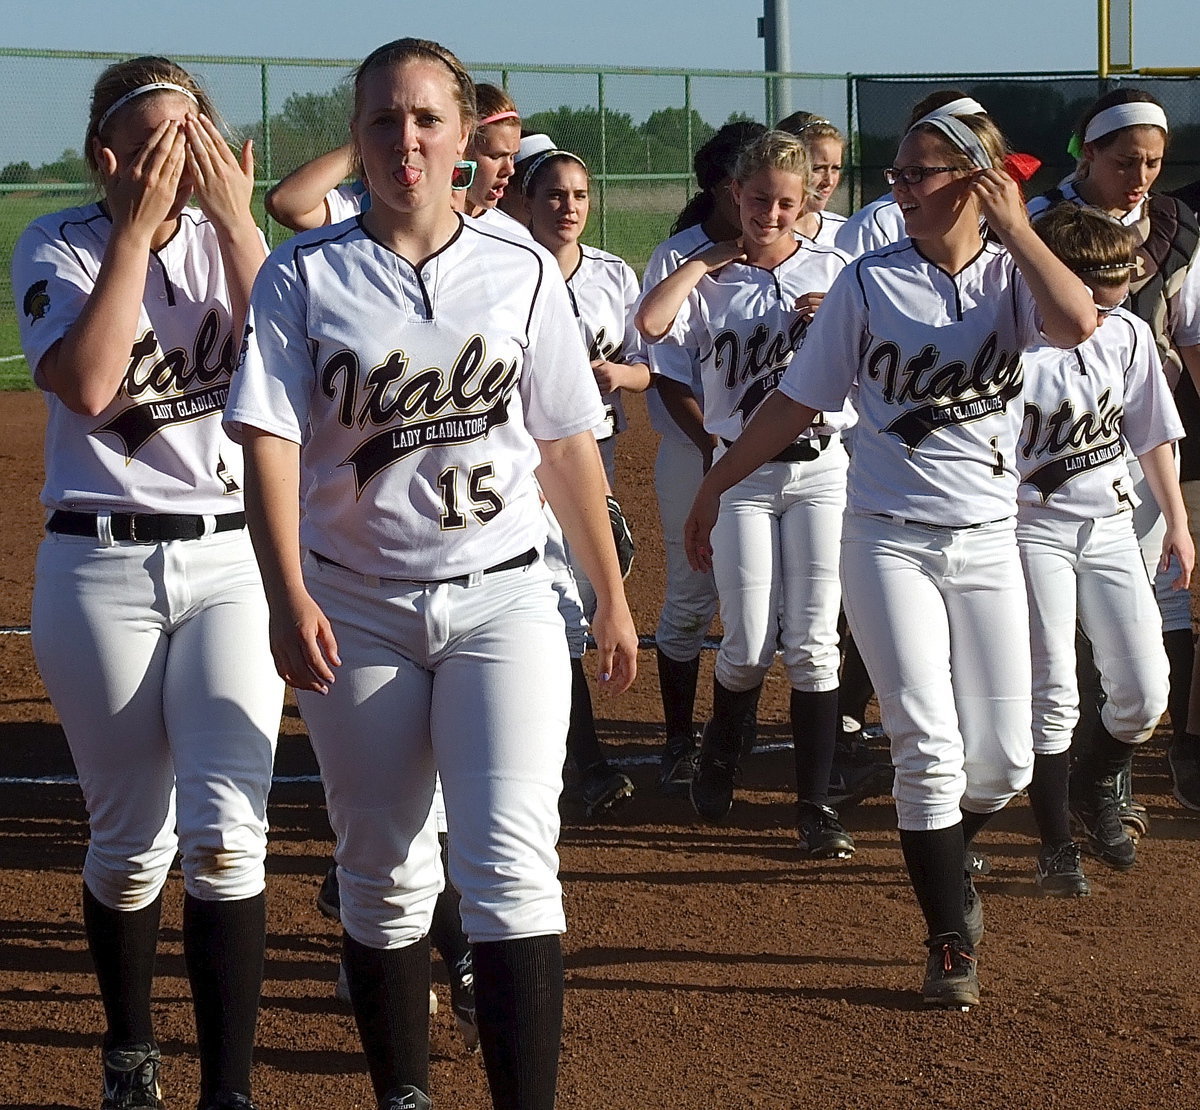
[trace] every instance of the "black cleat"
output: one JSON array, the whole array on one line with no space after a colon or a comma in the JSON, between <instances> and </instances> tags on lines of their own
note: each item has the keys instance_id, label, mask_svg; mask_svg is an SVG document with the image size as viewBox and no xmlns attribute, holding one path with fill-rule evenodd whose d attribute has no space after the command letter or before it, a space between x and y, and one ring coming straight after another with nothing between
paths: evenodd
<instances>
[{"instance_id":1,"label":"black cleat","mask_svg":"<svg viewBox=\"0 0 1200 1110\"><path fill-rule=\"evenodd\" d=\"M925 942L929 952L922 992L926 1005L951 1009L965 1009L978 1004L980 999L980 990L973 947L956 933L946 933Z\"/></svg>"},{"instance_id":2,"label":"black cleat","mask_svg":"<svg viewBox=\"0 0 1200 1110\"><path fill-rule=\"evenodd\" d=\"M586 818L590 819L610 812L633 795L634 789L630 779L607 760L601 760L582 771L582 794Z\"/></svg>"},{"instance_id":3,"label":"black cleat","mask_svg":"<svg viewBox=\"0 0 1200 1110\"><path fill-rule=\"evenodd\" d=\"M1074 772L1070 780L1069 810L1084 833L1082 844L1084 850L1115 870L1124 871L1131 869L1136 864L1136 846L1120 818L1119 805L1120 784L1118 775L1110 774L1097 779L1084 779Z\"/></svg>"},{"instance_id":4,"label":"black cleat","mask_svg":"<svg viewBox=\"0 0 1200 1110\"><path fill-rule=\"evenodd\" d=\"M316 897L316 904L319 911L326 917L336 922L340 922L340 894L336 864L330 866L325 875Z\"/></svg>"},{"instance_id":5,"label":"black cleat","mask_svg":"<svg viewBox=\"0 0 1200 1110\"><path fill-rule=\"evenodd\" d=\"M1090 896L1090 886L1082 870L1080 845L1072 842L1055 848L1043 847L1039 853L1037 862L1036 881L1039 890L1043 895L1065 898Z\"/></svg>"},{"instance_id":6,"label":"black cleat","mask_svg":"<svg viewBox=\"0 0 1200 1110\"><path fill-rule=\"evenodd\" d=\"M734 789L738 768L738 753L741 739L740 735L734 734L732 749L714 742L710 726L705 728L694 774L690 787L690 796L693 807L698 816L710 823L718 823L727 817L732 807Z\"/></svg>"},{"instance_id":7,"label":"black cleat","mask_svg":"<svg viewBox=\"0 0 1200 1110\"><path fill-rule=\"evenodd\" d=\"M659 767L659 792L665 795L679 795L687 792L694 777L698 746L698 737L681 735L668 738L660 756Z\"/></svg>"},{"instance_id":8,"label":"black cleat","mask_svg":"<svg viewBox=\"0 0 1200 1110\"><path fill-rule=\"evenodd\" d=\"M148 1043L142 1043L113 1048L103 1053L103 1092L99 1110L164 1110L158 1078L161 1060L158 1048Z\"/></svg>"},{"instance_id":9,"label":"black cleat","mask_svg":"<svg viewBox=\"0 0 1200 1110\"><path fill-rule=\"evenodd\" d=\"M1168 760L1173 780L1173 795L1179 803L1189 810L1200 811L1200 744L1190 739L1175 739L1168 748Z\"/></svg>"},{"instance_id":10,"label":"black cleat","mask_svg":"<svg viewBox=\"0 0 1200 1110\"><path fill-rule=\"evenodd\" d=\"M389 1092L378 1104L380 1110L431 1110L432 1103L429 1097L418 1088L410 1085L405 1085Z\"/></svg>"},{"instance_id":11,"label":"black cleat","mask_svg":"<svg viewBox=\"0 0 1200 1110\"><path fill-rule=\"evenodd\" d=\"M1146 806L1133 797L1132 790L1131 768L1128 767L1118 775L1118 817L1135 844L1141 838L1149 834L1150 820Z\"/></svg>"},{"instance_id":12,"label":"black cleat","mask_svg":"<svg viewBox=\"0 0 1200 1110\"><path fill-rule=\"evenodd\" d=\"M798 834L801 853L811 859L850 859L856 851L853 839L839 822L837 812L828 806L807 802L800 802L798 816Z\"/></svg>"}]
</instances>

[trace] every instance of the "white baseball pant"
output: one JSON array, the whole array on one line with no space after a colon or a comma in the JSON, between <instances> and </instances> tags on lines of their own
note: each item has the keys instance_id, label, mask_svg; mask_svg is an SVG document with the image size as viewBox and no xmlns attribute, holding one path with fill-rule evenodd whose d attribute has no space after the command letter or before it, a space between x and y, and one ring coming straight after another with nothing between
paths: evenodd
<instances>
[{"instance_id":1,"label":"white baseball pant","mask_svg":"<svg viewBox=\"0 0 1200 1110\"><path fill-rule=\"evenodd\" d=\"M427 934L443 876L432 804L435 772L439 772L447 815L449 878L460 893L463 925L472 944L564 932L565 922L557 873L558 803L570 705L569 659L549 571L540 559L528 567L434 585L375 579L309 557L305 561L305 584L332 624L342 662L328 695L299 692L298 700L320 764L331 824L336 835L342 923L354 939L375 949L407 946Z\"/></svg>"},{"instance_id":2,"label":"white baseball pant","mask_svg":"<svg viewBox=\"0 0 1200 1110\"><path fill-rule=\"evenodd\" d=\"M715 666L716 679L730 691L744 691L759 685L780 650L793 689L819 693L838 688L839 642L837 623L841 600L838 566L842 517L845 509L847 457L837 438L813 461L768 463L722 494L718 518L712 532L713 566L724 633Z\"/></svg>"},{"instance_id":3,"label":"white baseball pant","mask_svg":"<svg viewBox=\"0 0 1200 1110\"><path fill-rule=\"evenodd\" d=\"M1178 562L1173 557L1167 571L1158 570L1163 538L1166 532L1166 523L1138 461L1128 456L1126 460L1131 477L1133 491L1140 502L1133 514L1133 524L1140 546L1147 573L1154 585L1154 592L1161 613L1163 631L1191 630L1191 595L1189 589L1175 589L1172 584L1180 574Z\"/></svg>"},{"instance_id":4,"label":"white baseball pant","mask_svg":"<svg viewBox=\"0 0 1200 1110\"><path fill-rule=\"evenodd\" d=\"M684 524L703 474L703 457L696 445L663 437L660 441L655 467L655 483L664 543L666 580L662 607L655 636L658 649L674 662L684 662L697 658L718 607L716 586L712 573L695 571L689 566L683 543Z\"/></svg>"},{"instance_id":5,"label":"white baseball pant","mask_svg":"<svg viewBox=\"0 0 1200 1110\"><path fill-rule=\"evenodd\" d=\"M952 827L961 820L960 809L983 814L999 810L1031 780L1033 757L1031 738L1031 678L1027 603L1012 519L970 528L938 527L884 517L847 514L843 528L842 577L845 612L874 685L895 768L894 794L900 829L920 831Z\"/></svg>"},{"instance_id":6,"label":"white baseball pant","mask_svg":"<svg viewBox=\"0 0 1200 1110\"><path fill-rule=\"evenodd\" d=\"M1086 522L1046 513L1028 513L1023 509L1015 531L1027 582L1033 674L1033 741L1036 754L1053 755L1068 751L1079 714L1075 643L1077 622L1090 641L1106 699L1101 710L1101 722L1112 737L1133 745L1148 740L1167 705L1169 670L1162 639L1162 623L1128 511Z\"/></svg>"},{"instance_id":7,"label":"white baseball pant","mask_svg":"<svg viewBox=\"0 0 1200 1110\"><path fill-rule=\"evenodd\" d=\"M543 510L547 523L547 535L543 558L552 578L552 586L565 627L569 652L572 659L581 659L585 654L589 617L594 615L596 601L594 592L584 576L577 577L561 527L548 503L543 501ZM586 582L592 608L586 612L581 587Z\"/></svg>"},{"instance_id":8,"label":"white baseball pant","mask_svg":"<svg viewBox=\"0 0 1200 1110\"><path fill-rule=\"evenodd\" d=\"M268 797L284 692L270 653L266 601L248 536L244 529L155 545L127 543L98 544L95 539L49 533L39 547L32 614L33 648L39 669L66 734L89 815L90 835L83 880L101 904L122 911L140 910L156 899L178 850L187 892L202 900L238 900L258 895L264 888Z\"/></svg>"}]
</instances>

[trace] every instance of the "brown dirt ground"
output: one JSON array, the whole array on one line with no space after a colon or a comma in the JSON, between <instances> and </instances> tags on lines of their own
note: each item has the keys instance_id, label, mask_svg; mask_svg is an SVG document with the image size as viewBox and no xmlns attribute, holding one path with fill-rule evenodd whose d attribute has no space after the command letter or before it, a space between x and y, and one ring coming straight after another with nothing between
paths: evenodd
<instances>
[{"instance_id":1,"label":"brown dirt ground","mask_svg":"<svg viewBox=\"0 0 1200 1110\"><path fill-rule=\"evenodd\" d=\"M1140 790L1155 824L1134 872L1121 877L1092 864L1093 898L1067 904L1037 898L1031 877L1034 842L1025 801L1014 803L981 837L996 870L979 884L987 905L988 933L980 953L985 1002L970 1014L923 1011L916 993L922 972L921 923L902 870L891 804L880 798L844 813L860 849L851 863L807 863L794 856L786 753L754 755L729 824L716 829L697 826L685 801L657 797L650 762L630 765L639 794L611 822L591 825L567 802L560 852L570 927L565 939L568 986L559 1104L565 1110L617 1105L673 1110L703 1106L778 1108L1052 1107L1076 1110L1188 1106L1200 1076L1200 890L1196 881L1199 821L1173 803L1160 741L1137 759ZM101 1018L79 920L79 875L86 838L84 811L75 785L0 785L0 1074L0 1107L93 1107L98 1103L97 1047ZM339 940L312 903L331 841L318 784L278 784L272 795L267 969L256 1061L256 1099L264 1109L369 1107L371 1098L350 1015L331 998ZM0 461L7 476L0 504L0 626L27 626L38 512L43 405L34 394L0 395ZM0 635L0 776L69 775L70 755L32 664L28 636ZM180 944L178 877L168 889L155 1005L169 1106L189 1106L198 1071ZM626 438L619 493L633 521L639 552L629 588L639 629L652 632L662 583L652 479L653 436L639 410ZM637 686L622 698L597 702L602 732L628 760L652 756L661 740L653 654L643 651ZM432 1094L444 1110L487 1106L480 1063L466 1054L444 1014L432 1022ZM293 776L315 770L301 722L290 705L285 715L276 773ZM764 698L763 739L782 737L787 686L775 675Z\"/></svg>"}]
</instances>

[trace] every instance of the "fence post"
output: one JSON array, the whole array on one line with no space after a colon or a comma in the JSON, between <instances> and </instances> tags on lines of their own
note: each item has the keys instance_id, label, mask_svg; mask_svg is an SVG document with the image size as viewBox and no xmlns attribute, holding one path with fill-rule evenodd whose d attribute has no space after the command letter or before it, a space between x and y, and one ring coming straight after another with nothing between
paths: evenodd
<instances>
[{"instance_id":1,"label":"fence post","mask_svg":"<svg viewBox=\"0 0 1200 1110\"><path fill-rule=\"evenodd\" d=\"M693 169L693 162L695 153L692 115L691 74L684 74L684 97L685 105L687 162L683 169L685 173L691 173ZM690 187L685 186L684 199L690 196Z\"/></svg>"},{"instance_id":2,"label":"fence post","mask_svg":"<svg viewBox=\"0 0 1200 1110\"><path fill-rule=\"evenodd\" d=\"M269 66L265 62L260 65L261 115L263 133L262 176L269 182L273 181L272 146L269 107ZM268 248L273 246L273 221L266 215L264 202L263 221Z\"/></svg>"},{"instance_id":3,"label":"fence post","mask_svg":"<svg viewBox=\"0 0 1200 1110\"><path fill-rule=\"evenodd\" d=\"M598 82L598 106L600 121L600 168L601 190L601 249L608 250L607 207L608 209L607 182L608 167L607 160L606 111L605 102L605 76L603 70L597 74Z\"/></svg>"},{"instance_id":4,"label":"fence post","mask_svg":"<svg viewBox=\"0 0 1200 1110\"><path fill-rule=\"evenodd\" d=\"M846 74L846 102L847 142L849 149L851 172L849 195L849 205L851 214L861 207L862 199L862 168L860 162L861 145L858 140L858 132L854 116L855 100L854 93L855 87L853 75Z\"/></svg>"}]
</instances>

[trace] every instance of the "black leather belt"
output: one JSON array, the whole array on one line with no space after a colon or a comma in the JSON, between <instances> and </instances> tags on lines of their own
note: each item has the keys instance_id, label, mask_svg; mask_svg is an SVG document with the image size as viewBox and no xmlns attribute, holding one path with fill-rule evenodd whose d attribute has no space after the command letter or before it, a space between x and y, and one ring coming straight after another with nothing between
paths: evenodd
<instances>
[{"instance_id":1,"label":"black leather belt","mask_svg":"<svg viewBox=\"0 0 1200 1110\"><path fill-rule=\"evenodd\" d=\"M156 544L177 540L198 539L206 533L205 517L200 515L111 513L109 521L113 541ZM99 538L98 513L56 510L51 515L46 525L48 531L60 534ZM246 519L244 512L216 515L214 532L238 530L245 527Z\"/></svg>"},{"instance_id":2,"label":"black leather belt","mask_svg":"<svg viewBox=\"0 0 1200 1110\"><path fill-rule=\"evenodd\" d=\"M818 458L821 452L828 448L833 439L831 435L826 434L811 438L798 440L788 446L768 461L773 462L789 462L812 461ZM732 447L732 441L722 439L723 445L727 448Z\"/></svg>"},{"instance_id":3,"label":"black leather belt","mask_svg":"<svg viewBox=\"0 0 1200 1110\"><path fill-rule=\"evenodd\" d=\"M527 567L536 561L538 557L536 549L531 548L525 552L484 569L481 573L485 575ZM436 580L421 580L380 576L379 581L407 582L417 585L439 585L444 584L467 585L471 575L461 575L449 578ZM318 562L357 574L359 572L315 551L310 551L312 555Z\"/></svg>"}]
</instances>

